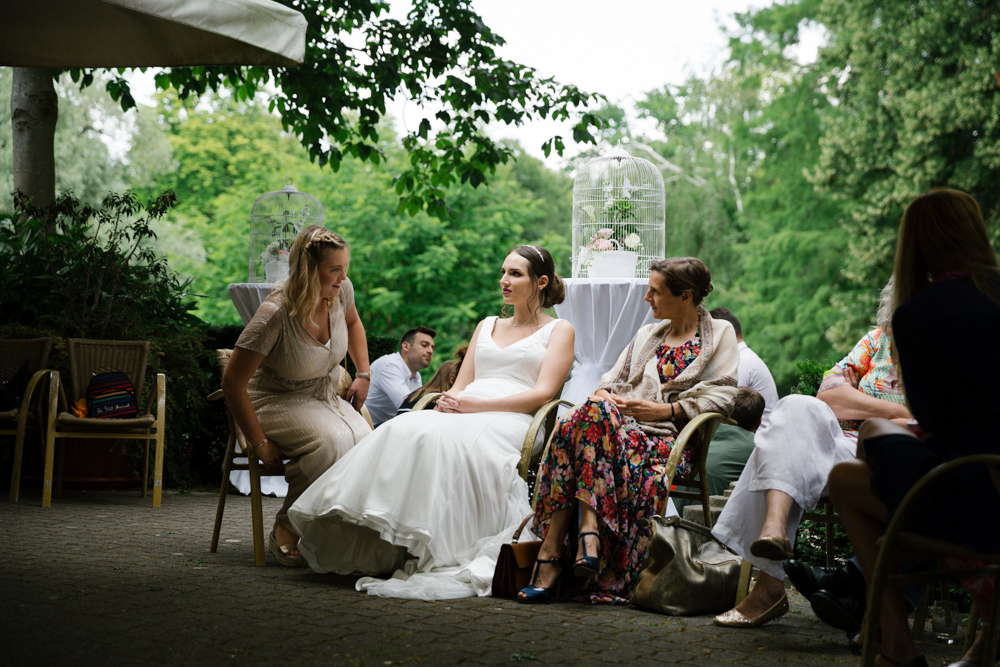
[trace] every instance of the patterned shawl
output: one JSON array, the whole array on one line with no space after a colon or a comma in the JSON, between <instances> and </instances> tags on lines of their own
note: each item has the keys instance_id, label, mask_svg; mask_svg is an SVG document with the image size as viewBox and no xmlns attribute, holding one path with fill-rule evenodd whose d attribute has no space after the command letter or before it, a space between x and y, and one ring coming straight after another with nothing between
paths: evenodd
<instances>
[{"instance_id":1,"label":"patterned shawl","mask_svg":"<svg viewBox=\"0 0 1000 667\"><path fill-rule=\"evenodd\" d=\"M657 351L673 327L668 319L642 327L611 369L602 376L599 389L609 390L612 383L626 382L632 385L632 397L662 403L677 402L688 420L705 411L715 411L729 416L736 396L739 359L739 351L733 326L724 320L713 320L705 308L699 305L698 310L701 339L701 352L677 377L661 384L657 367ZM671 421L659 422L637 422L644 432L659 435L676 435L679 428Z\"/></svg>"}]
</instances>

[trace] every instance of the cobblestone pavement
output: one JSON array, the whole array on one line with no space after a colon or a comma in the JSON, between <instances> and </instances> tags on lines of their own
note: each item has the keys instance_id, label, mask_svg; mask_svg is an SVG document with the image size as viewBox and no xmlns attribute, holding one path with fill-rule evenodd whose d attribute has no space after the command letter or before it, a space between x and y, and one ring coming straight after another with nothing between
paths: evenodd
<instances>
[{"instance_id":1,"label":"cobblestone pavement","mask_svg":"<svg viewBox=\"0 0 1000 667\"><path fill-rule=\"evenodd\" d=\"M253 568L249 498L230 495L218 554L208 553L217 495L210 493L165 493L162 508L154 509L134 491L114 492L68 492L43 510L39 494L25 493L16 505L0 499L0 536L6 549L0 561L0 626L5 664L275 664L392 665L415 664L634 664L669 663L678 667L735 664L761 666L775 663L801 665L858 664L845 648L843 634L817 622L804 599L792 593L790 614L755 631L713 627L710 617L667 617L631 608L592 607L574 603L531 606L490 598L434 602L376 599L355 591L353 578L281 568L268 556L268 567ZM931 665L958 658L958 649L924 643ZM265 517L280 507L277 499L265 499Z\"/></svg>"}]
</instances>

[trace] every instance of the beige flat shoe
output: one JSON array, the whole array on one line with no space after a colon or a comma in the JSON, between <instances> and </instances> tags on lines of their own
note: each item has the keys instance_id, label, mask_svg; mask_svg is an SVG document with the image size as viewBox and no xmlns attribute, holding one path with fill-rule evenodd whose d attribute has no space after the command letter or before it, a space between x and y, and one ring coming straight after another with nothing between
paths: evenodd
<instances>
[{"instance_id":1,"label":"beige flat shoe","mask_svg":"<svg viewBox=\"0 0 1000 667\"><path fill-rule=\"evenodd\" d=\"M794 553L790 542L786 536L766 536L758 539L751 543L750 548L750 552L753 556L770 560L780 561L794 558Z\"/></svg>"},{"instance_id":2,"label":"beige flat shoe","mask_svg":"<svg viewBox=\"0 0 1000 667\"><path fill-rule=\"evenodd\" d=\"M788 613L789 607L787 596L783 595L781 599L770 608L756 618L749 618L734 608L725 613L715 617L713 620L714 625L725 627L746 628L756 628L770 621L778 618Z\"/></svg>"}]
</instances>

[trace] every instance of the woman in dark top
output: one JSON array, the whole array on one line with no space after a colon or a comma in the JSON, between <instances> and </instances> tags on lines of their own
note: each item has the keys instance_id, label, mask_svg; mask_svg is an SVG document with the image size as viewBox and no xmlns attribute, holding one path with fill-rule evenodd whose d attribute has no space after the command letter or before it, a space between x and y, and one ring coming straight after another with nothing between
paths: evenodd
<instances>
[{"instance_id":1,"label":"woman in dark top","mask_svg":"<svg viewBox=\"0 0 1000 667\"><path fill-rule=\"evenodd\" d=\"M877 541L905 494L921 477L941 463L966 455L985 453L1000 454L995 416L996 384L1000 378L1000 266L990 243L980 208L972 197L956 190L934 189L915 199L906 210L899 231L894 274L896 279L893 336L905 393L912 413L926 437L920 440L906 426L887 420L867 420L859 433L858 459L835 465L829 480L830 494L840 512L866 579L871 577L877 553ZM906 530L956 542L979 551L1000 551L1000 501L985 466L961 468L937 486L907 522ZM881 618L881 653L876 664L923 667L927 664L910 637L901 589L889 586L884 594ZM975 604L985 613L995 585L983 579L972 593ZM989 630L985 628L964 658L982 666L983 644ZM952 350L961 349L963 362L948 361ZM955 509L975 506L975 514Z\"/></svg>"}]
</instances>

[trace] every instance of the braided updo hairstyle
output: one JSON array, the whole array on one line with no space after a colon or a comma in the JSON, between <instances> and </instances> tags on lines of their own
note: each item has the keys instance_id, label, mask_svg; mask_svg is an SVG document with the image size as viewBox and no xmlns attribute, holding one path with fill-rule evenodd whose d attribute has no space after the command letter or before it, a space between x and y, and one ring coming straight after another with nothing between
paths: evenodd
<instances>
[{"instance_id":1,"label":"braided updo hairstyle","mask_svg":"<svg viewBox=\"0 0 1000 667\"><path fill-rule=\"evenodd\" d=\"M522 245L514 248L511 252L516 254L528 261L529 276L536 284L541 276L546 276L549 280L547 286L537 291L539 302L542 308L550 308L555 305L562 303L565 297L565 286L561 277L555 273L554 261L550 253L544 248L533 245Z\"/></svg>"}]
</instances>

